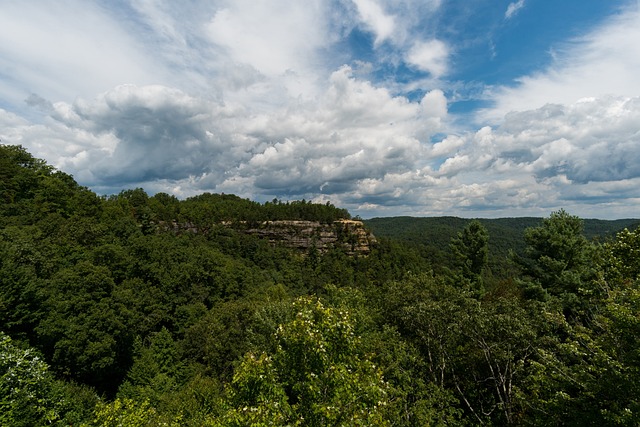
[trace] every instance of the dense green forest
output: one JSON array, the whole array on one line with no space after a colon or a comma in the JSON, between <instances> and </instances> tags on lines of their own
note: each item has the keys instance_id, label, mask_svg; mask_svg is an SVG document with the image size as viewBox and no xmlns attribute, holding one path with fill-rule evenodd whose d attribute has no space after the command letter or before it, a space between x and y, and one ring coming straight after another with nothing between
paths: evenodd
<instances>
[{"instance_id":1,"label":"dense green forest","mask_svg":"<svg viewBox=\"0 0 640 427\"><path fill-rule=\"evenodd\" d=\"M379 239L368 256L349 256L342 247L305 253L269 243L228 224L283 219L302 219L327 223L350 216L343 208L304 201L258 203L232 195L206 194L184 200L162 193L150 196L139 188L102 198L18 146L0 146L0 426L71 426L418 426L473 425L592 426L640 424L640 232L636 222L585 221L561 209L542 219L466 220L455 218L430 219L429 226L410 218L366 220ZM195 231L183 232L167 224L182 224Z\"/></svg>"},{"instance_id":2,"label":"dense green forest","mask_svg":"<svg viewBox=\"0 0 640 427\"><path fill-rule=\"evenodd\" d=\"M387 238L403 242L434 261L434 265L443 267L448 265L450 256L449 242L472 220L455 217L385 217L366 220L365 224L378 238ZM489 266L493 272L500 272L509 268L509 253L514 252L521 255L527 244L523 238L525 229L539 226L543 218L527 217L512 218L477 219L489 232ZM603 220L595 219L583 219L583 234L590 240L606 241L625 228L634 229L640 226L640 219Z\"/></svg>"}]
</instances>

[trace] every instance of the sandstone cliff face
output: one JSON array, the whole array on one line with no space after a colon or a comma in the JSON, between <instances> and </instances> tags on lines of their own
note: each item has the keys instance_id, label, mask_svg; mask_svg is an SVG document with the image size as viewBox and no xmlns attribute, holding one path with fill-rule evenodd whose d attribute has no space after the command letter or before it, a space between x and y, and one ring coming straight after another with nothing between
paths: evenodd
<instances>
[{"instance_id":1,"label":"sandstone cliff face","mask_svg":"<svg viewBox=\"0 0 640 427\"><path fill-rule=\"evenodd\" d=\"M334 247L343 248L349 256L357 255L366 256L371 252L371 246L377 242L374 235L366 229L361 221L351 220L339 220L329 224L314 221L294 220L278 220L250 224L245 222L225 222L220 224L267 240L274 245L278 245L297 250L305 254L313 247L321 254ZM209 229L200 228L190 223L159 223L159 229L163 231L170 231L176 233L200 233L207 234Z\"/></svg>"},{"instance_id":2,"label":"sandstone cliff face","mask_svg":"<svg viewBox=\"0 0 640 427\"><path fill-rule=\"evenodd\" d=\"M244 230L247 234L252 234L264 239L268 239L270 243L287 247L306 253L313 247L322 253L333 247L341 247L350 255L368 255L371 250L371 246L376 243L375 237L366 229L361 221L349 220L339 220L327 225L314 221L290 221L269 221L263 222L253 227L249 227Z\"/></svg>"}]
</instances>

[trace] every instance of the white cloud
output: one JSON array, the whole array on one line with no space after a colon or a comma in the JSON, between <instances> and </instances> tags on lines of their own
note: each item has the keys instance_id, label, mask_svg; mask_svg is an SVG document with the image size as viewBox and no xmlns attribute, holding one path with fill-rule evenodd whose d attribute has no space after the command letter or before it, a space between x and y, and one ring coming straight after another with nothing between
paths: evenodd
<instances>
[{"instance_id":1,"label":"white cloud","mask_svg":"<svg viewBox=\"0 0 640 427\"><path fill-rule=\"evenodd\" d=\"M13 112L0 110L0 140L22 145L97 191L108 193L135 186L187 196L206 191L221 191L264 200L276 197L329 200L363 216L386 214L489 216L544 215L561 207L584 216L637 216L640 183L638 125L640 121L640 84L634 73L640 66L638 11L626 11L591 33L561 47L553 66L539 74L522 77L517 87L495 87L487 96L497 104L477 117L478 131L454 133L445 92L437 88L450 72L449 55L457 47L439 39L428 25L441 1L405 0L396 1L364 0L301 3L289 0L266 2L219 0L204 3L137 0L117 4L119 9L71 0L61 8L38 0L31 2L5 2L0 5L0 65L13 79L0 78L0 98ZM374 36L373 57L366 65L341 66L352 61L345 38L356 27ZM383 75L389 69L407 69L431 76L407 82ZM525 2L511 3L505 18L513 17ZM20 102L27 113L12 107ZM411 100L397 94L411 93Z\"/></svg>"},{"instance_id":2,"label":"white cloud","mask_svg":"<svg viewBox=\"0 0 640 427\"><path fill-rule=\"evenodd\" d=\"M301 103L295 108L284 107L267 111L237 105L216 103L164 86L119 86L91 100L80 99L73 103L56 102L46 123L42 125L17 124L8 139L21 141L37 155L49 159L58 167L73 174L98 190L110 192L133 186L146 185L153 189L187 195L203 191L245 192L246 197L270 197L288 194L294 197L307 197L322 194L348 199L363 180L379 180L386 176L417 168L425 146L418 137L429 137L447 117L445 96L439 90L427 94L420 103L394 96L386 90L354 77L350 67L344 67L331 74L328 87L317 102ZM17 119L7 113L3 117L7 120Z\"/></svg>"},{"instance_id":3,"label":"white cloud","mask_svg":"<svg viewBox=\"0 0 640 427\"><path fill-rule=\"evenodd\" d=\"M430 92L418 103L391 95L387 90L358 79L347 66L333 73L327 89L317 104L307 103L266 113L212 102L163 86L120 86L92 100L55 104L48 122L36 126L10 113L0 110L1 139L20 143L99 191L112 192L135 186L187 196L206 191L229 192L264 200L274 197L330 200L365 216L388 214L487 216L545 215L561 206L580 216L634 216L640 181L637 125L640 121L640 98L615 97L586 99L569 106L555 105L508 115L502 125L466 134L449 136L432 146L416 135L434 135L433 123L447 119L446 104L442 92Z\"/></svg>"},{"instance_id":4,"label":"white cloud","mask_svg":"<svg viewBox=\"0 0 640 427\"><path fill-rule=\"evenodd\" d=\"M525 0L518 0L517 2L513 2L509 4L505 13L505 19L510 19L518 13L525 5Z\"/></svg>"},{"instance_id":5,"label":"white cloud","mask_svg":"<svg viewBox=\"0 0 640 427\"><path fill-rule=\"evenodd\" d=\"M62 7L57 3L36 0L28 2L3 2L0 6L0 70L16 79L8 83L4 80L0 90L15 107L19 106L28 95L34 92L46 99L72 101L77 95L90 96L124 82L140 84L165 81L166 75L153 58L151 52L145 52L139 44L120 28L119 24L94 3L70 0Z\"/></svg>"},{"instance_id":6,"label":"white cloud","mask_svg":"<svg viewBox=\"0 0 640 427\"><path fill-rule=\"evenodd\" d=\"M448 49L445 43L439 40L433 40L416 42L407 53L405 58L408 63L423 71L429 72L433 77L438 78L445 74L447 70Z\"/></svg>"},{"instance_id":7,"label":"white cloud","mask_svg":"<svg viewBox=\"0 0 640 427\"><path fill-rule=\"evenodd\" d=\"M361 20L375 35L375 45L378 46L389 38L391 38L396 30L395 16L387 14L381 5L375 0L353 0L357 8Z\"/></svg>"},{"instance_id":8,"label":"white cloud","mask_svg":"<svg viewBox=\"0 0 640 427\"><path fill-rule=\"evenodd\" d=\"M463 146L465 142L464 138L452 135L447 137L441 141L434 144L429 151L430 156L436 158L448 158L454 155L457 149Z\"/></svg>"},{"instance_id":9,"label":"white cloud","mask_svg":"<svg viewBox=\"0 0 640 427\"><path fill-rule=\"evenodd\" d=\"M325 12L322 2L316 1L297 2L283 1L258 2L246 0L229 2L225 7L217 10L210 23L208 30L212 42L226 48L232 60L252 66L261 73L271 76L279 75L291 70L298 73L308 71L309 64L313 62L316 50L328 43L324 16Z\"/></svg>"},{"instance_id":10,"label":"white cloud","mask_svg":"<svg viewBox=\"0 0 640 427\"><path fill-rule=\"evenodd\" d=\"M428 156L442 159L440 165L427 173L433 176L445 176L456 183L447 193L446 187L437 188L438 194L448 194L448 204L459 209L480 212L484 209L498 209L502 206L510 212L543 213L564 207L582 216L612 215L633 217L637 208L638 190L631 185L640 183L640 154L637 149L640 139L637 125L640 121L640 97L605 97L581 100L571 105L548 105L539 109L508 114L501 125L495 128L485 127L476 132L458 136L449 136L433 146ZM594 206L606 200L610 205Z\"/></svg>"},{"instance_id":11,"label":"white cloud","mask_svg":"<svg viewBox=\"0 0 640 427\"><path fill-rule=\"evenodd\" d=\"M599 28L557 50L555 62L546 70L536 74L521 77L514 87L503 86L494 88L488 95L489 99L495 102L494 106L481 112L478 118L480 122L500 122L505 115L512 111L524 111L538 108L548 103L570 105L583 98L610 95L640 96L640 81L637 77L637 71L640 67L640 44L636 42L640 37L640 9L631 8L612 18Z\"/></svg>"},{"instance_id":12,"label":"white cloud","mask_svg":"<svg viewBox=\"0 0 640 427\"><path fill-rule=\"evenodd\" d=\"M404 98L391 96L389 92L353 77L351 68L343 67L331 76L329 88L316 105L301 106L295 110L288 110L259 121L261 127L252 127L252 132L265 141L276 141L256 153L248 164L240 167L240 172L254 178L256 184L265 188L271 186L273 191L320 191L321 186L323 191L350 190L358 180L380 177L387 171L401 170L415 163L415 154L420 152L421 145L414 135L423 131L425 115L418 103L410 103Z\"/></svg>"}]
</instances>

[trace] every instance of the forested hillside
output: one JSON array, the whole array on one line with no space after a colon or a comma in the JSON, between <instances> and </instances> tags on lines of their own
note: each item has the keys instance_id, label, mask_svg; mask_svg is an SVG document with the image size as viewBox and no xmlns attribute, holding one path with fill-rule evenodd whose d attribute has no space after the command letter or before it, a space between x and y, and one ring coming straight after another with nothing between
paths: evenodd
<instances>
[{"instance_id":1,"label":"forested hillside","mask_svg":"<svg viewBox=\"0 0 640 427\"><path fill-rule=\"evenodd\" d=\"M378 238L388 238L398 241L404 242L434 260L441 266L449 265L449 244L452 238L472 220L455 217L385 217L366 220L365 223ZM489 264L494 272L507 268L510 251L520 254L525 250L524 232L527 228L539 226L543 218L527 217L515 218L477 219L486 229L489 234ZM640 226L640 219L603 220L593 219L583 219L583 234L590 240L607 241L625 228L634 229Z\"/></svg>"},{"instance_id":2,"label":"forested hillside","mask_svg":"<svg viewBox=\"0 0 640 427\"><path fill-rule=\"evenodd\" d=\"M0 425L198 426L298 425L303 426L545 425L640 425L640 229L632 222L586 222L562 210L542 219L469 220L443 218L427 226L412 218L376 219L365 222L379 238L366 257L348 252L341 244L319 253L313 246L306 252L275 244L229 224L253 224L276 220L306 220L326 224L351 217L343 208L304 201L258 203L232 195L206 194L184 200L163 193L150 196L139 188L102 198L17 146L0 146Z\"/></svg>"}]
</instances>

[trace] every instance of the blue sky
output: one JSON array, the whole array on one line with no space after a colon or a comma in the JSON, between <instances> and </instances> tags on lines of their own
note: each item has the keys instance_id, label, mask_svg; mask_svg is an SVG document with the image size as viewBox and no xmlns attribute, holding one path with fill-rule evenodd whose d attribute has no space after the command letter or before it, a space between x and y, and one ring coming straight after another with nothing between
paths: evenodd
<instances>
[{"instance_id":1,"label":"blue sky","mask_svg":"<svg viewBox=\"0 0 640 427\"><path fill-rule=\"evenodd\" d=\"M561 208L585 218L640 217L640 6L638 0L601 1L499 0L222 0L175 2L166 0L56 1L0 2L0 138L3 143L20 144L102 195L116 193L125 188L142 187L149 193L166 192L184 198L207 191L232 193L260 201L302 199L333 203L363 217L405 215L423 216L446 215L474 217L543 216Z\"/></svg>"}]
</instances>

